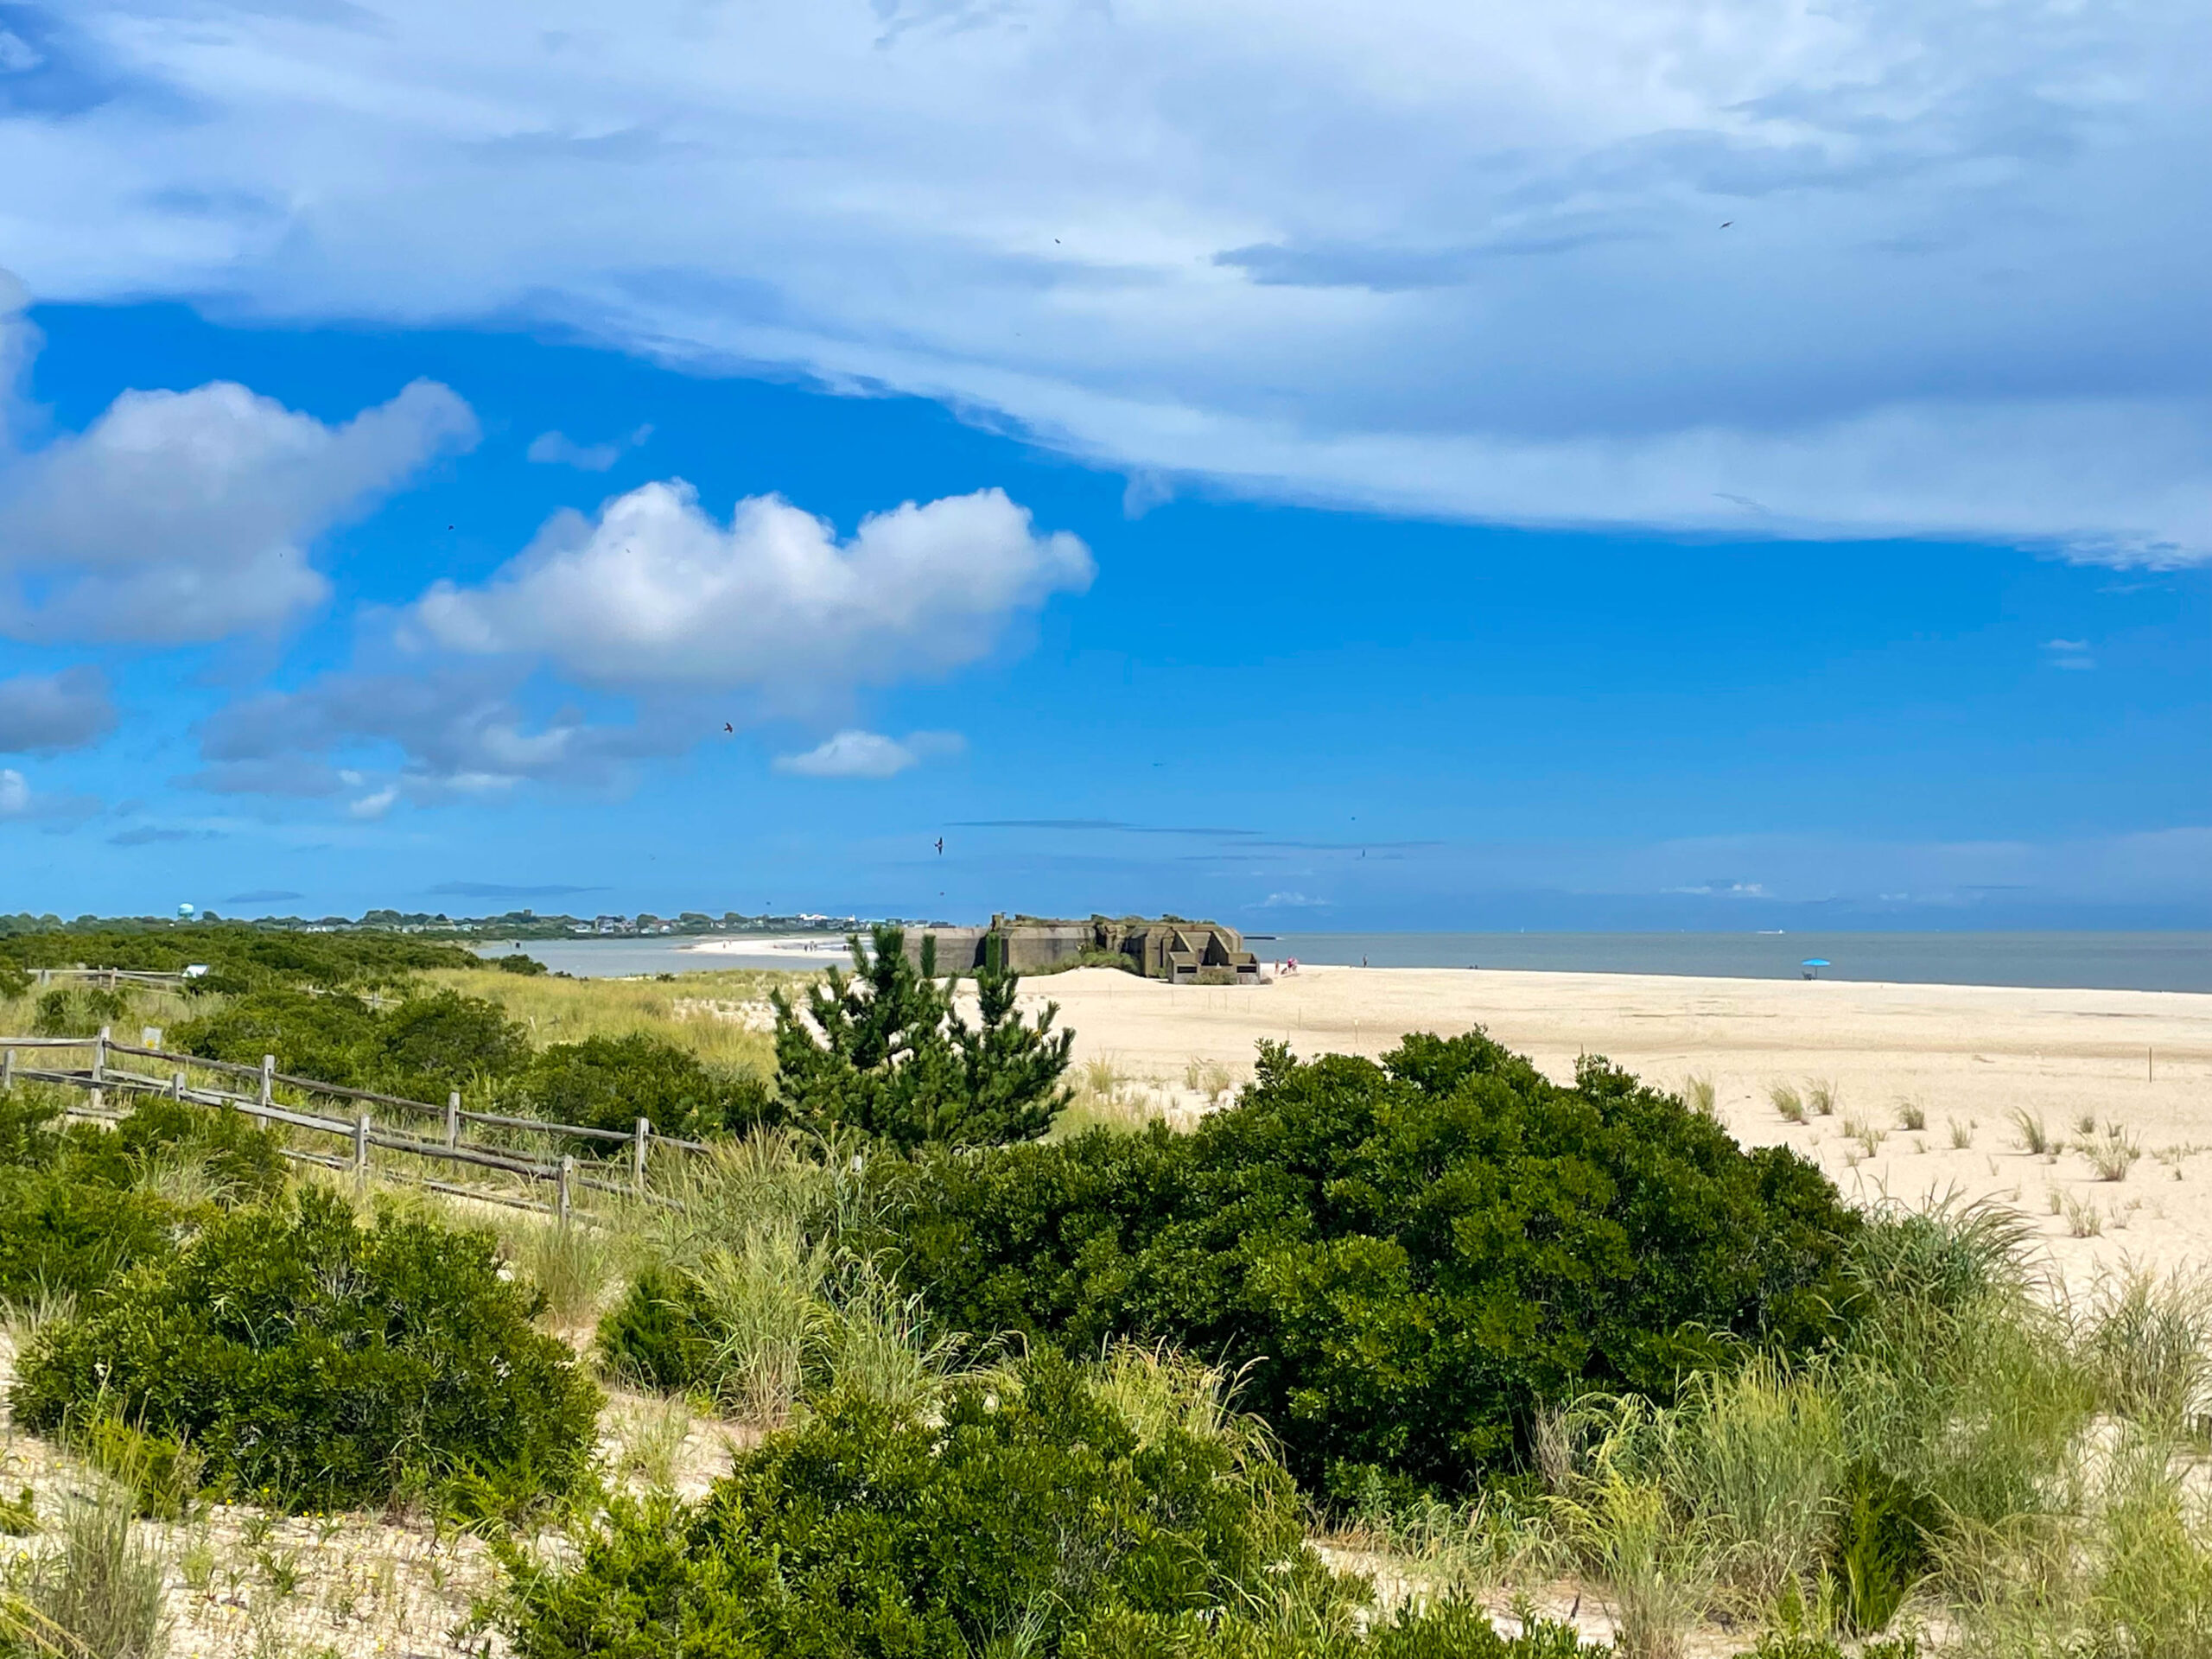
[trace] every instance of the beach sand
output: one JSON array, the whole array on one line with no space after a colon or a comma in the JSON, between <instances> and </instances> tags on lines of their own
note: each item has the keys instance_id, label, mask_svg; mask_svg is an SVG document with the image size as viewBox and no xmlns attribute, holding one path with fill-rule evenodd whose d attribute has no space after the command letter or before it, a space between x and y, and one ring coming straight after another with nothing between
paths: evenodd
<instances>
[{"instance_id":1,"label":"beach sand","mask_svg":"<svg viewBox=\"0 0 2212 1659\"><path fill-rule=\"evenodd\" d=\"M1200 1103L1183 1084L1189 1064L1215 1062L1247 1078L1259 1039L1285 1039L1302 1057L1332 1051L1380 1056L1408 1030L1455 1033L1478 1025L1562 1082L1571 1080L1579 1054L1601 1054L1655 1084L1677 1090L1692 1073L1713 1080L1719 1117L1744 1144L1788 1144L1816 1160L1849 1196L1922 1203L1948 1192L2012 1204L2031 1220L2069 1283L2079 1287L2123 1260L2159 1270L2212 1264L2212 995L1510 971L1311 967L1268 984L1234 988L1170 987L1109 969L1081 969L1025 982L1023 1003L1058 1002L1079 1063L1098 1058L1186 1110ZM1769 1100L1770 1085L1833 1083L1838 1109L1793 1127ZM2113 1123L2143 1151L2120 1181L2100 1179L2079 1142L2103 1140ZM2014 1112L2039 1116L2066 1149L2052 1157L2024 1151ZM1870 1154L1846 1133L1846 1119L1886 1134ZM1898 1127L1908 1104L1925 1114L1924 1130ZM1972 1144L1953 1147L1954 1120Z\"/></svg>"}]
</instances>

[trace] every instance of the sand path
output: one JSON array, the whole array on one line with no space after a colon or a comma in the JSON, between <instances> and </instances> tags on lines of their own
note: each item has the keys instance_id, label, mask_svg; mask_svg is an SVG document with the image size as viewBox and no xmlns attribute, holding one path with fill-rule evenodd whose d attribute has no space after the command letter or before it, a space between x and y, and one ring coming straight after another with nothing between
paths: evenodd
<instances>
[{"instance_id":1,"label":"sand path","mask_svg":"<svg viewBox=\"0 0 2212 1659\"><path fill-rule=\"evenodd\" d=\"M2071 1282L2124 1257L2158 1268L2212 1263L2212 995L1509 971L1313 968L1256 988L1171 988L1108 969L1084 969L1027 982L1024 1001L1055 1000L1077 1034L1077 1059L1106 1058L1128 1075L1179 1084L1189 1061L1217 1061L1247 1077L1258 1039L1283 1039L1302 1055L1330 1051L1381 1054L1408 1029L1452 1033L1478 1024L1560 1080L1571 1079L1577 1055L1595 1052L1669 1088L1695 1072L1713 1079L1720 1116L1745 1143L1788 1143L1818 1160L1847 1192L1916 1200L1951 1189L2013 1203L2032 1219ZM1770 1084L1831 1080L1839 1109L1793 1127L1769 1103ZM2100 1179L2079 1143L2103 1140L2113 1123L2145 1154L2120 1181ZM2038 1116L2067 1150L2039 1156L2022 1149L2013 1112ZM1847 1135L1846 1119L1885 1135L1872 1149ZM1925 1114L1923 1131L1899 1127L1909 1107ZM1971 1144L1953 1147L1952 1120Z\"/></svg>"}]
</instances>

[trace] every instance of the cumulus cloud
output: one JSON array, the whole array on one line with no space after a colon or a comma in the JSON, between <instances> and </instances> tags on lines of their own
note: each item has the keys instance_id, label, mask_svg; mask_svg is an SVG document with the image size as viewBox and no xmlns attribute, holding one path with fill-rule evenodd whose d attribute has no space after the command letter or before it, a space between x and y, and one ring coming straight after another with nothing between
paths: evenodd
<instances>
[{"instance_id":1,"label":"cumulus cloud","mask_svg":"<svg viewBox=\"0 0 2212 1659\"><path fill-rule=\"evenodd\" d=\"M116 717L105 675L96 667L79 665L50 675L22 675L0 681L0 752L51 753L92 746L115 728Z\"/></svg>"},{"instance_id":2,"label":"cumulus cloud","mask_svg":"<svg viewBox=\"0 0 2212 1659\"><path fill-rule=\"evenodd\" d=\"M2212 553L2212 321L2200 291L2212 219L2212 110L2190 66L2212 59L2212 10L2187 0L2110 7L1916 0L1573 0L1551 7L1225 0L1149 9L1053 0L1011 8L893 2L711 10L651 0L614 29L557 6L535 30L507 29L490 0L376 0L311 9L80 0L0 131L10 247L42 293L73 299L187 292L293 317L535 316L690 367L796 369L834 385L938 396L1107 465L1265 494L1517 523L1643 526L1742 537L1934 534L2062 547L2091 558L2174 563Z\"/></svg>"},{"instance_id":3,"label":"cumulus cloud","mask_svg":"<svg viewBox=\"0 0 2212 1659\"><path fill-rule=\"evenodd\" d=\"M954 733L916 732L902 741L861 729L850 728L837 732L810 751L777 757L772 763L775 771L808 778L878 779L891 777L920 764L925 758L957 753L964 748L964 741Z\"/></svg>"},{"instance_id":4,"label":"cumulus cloud","mask_svg":"<svg viewBox=\"0 0 2212 1659\"><path fill-rule=\"evenodd\" d=\"M576 679L612 688L750 688L774 700L798 701L952 669L986 655L1013 618L1039 607L1052 593L1085 589L1093 570L1085 546L1068 532L1036 533L1028 513L996 488L872 514L842 543L829 524L772 495L741 500L727 525L703 512L691 486L678 480L650 484L609 501L594 519L571 512L556 516L529 550L477 588L439 582L415 607L414 621L429 641L455 653L544 658Z\"/></svg>"},{"instance_id":5,"label":"cumulus cloud","mask_svg":"<svg viewBox=\"0 0 2212 1659\"><path fill-rule=\"evenodd\" d=\"M585 471L605 472L627 450L643 444L654 430L650 423L638 427L626 439L587 445L578 444L556 430L544 432L533 440L526 450L527 459L534 463L564 465Z\"/></svg>"},{"instance_id":6,"label":"cumulus cloud","mask_svg":"<svg viewBox=\"0 0 2212 1659\"><path fill-rule=\"evenodd\" d=\"M437 455L473 447L478 430L469 406L444 385L418 379L390 400L334 427L229 381L185 391L126 391L86 430L38 450L0 459L0 632L28 638L181 645L278 626L326 599L331 585L309 559L318 537L403 483Z\"/></svg>"}]
</instances>

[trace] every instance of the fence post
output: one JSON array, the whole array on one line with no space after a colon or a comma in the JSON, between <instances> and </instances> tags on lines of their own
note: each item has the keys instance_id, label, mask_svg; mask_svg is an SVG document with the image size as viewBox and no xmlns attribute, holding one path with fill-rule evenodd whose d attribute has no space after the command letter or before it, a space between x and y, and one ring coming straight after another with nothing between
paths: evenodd
<instances>
[{"instance_id":1,"label":"fence post","mask_svg":"<svg viewBox=\"0 0 2212 1659\"><path fill-rule=\"evenodd\" d=\"M461 1095L457 1090L449 1092L445 1117L445 1144L449 1149L457 1147L460 1128Z\"/></svg>"},{"instance_id":2,"label":"fence post","mask_svg":"<svg viewBox=\"0 0 2212 1659\"><path fill-rule=\"evenodd\" d=\"M573 1155L564 1154L560 1160L557 1182L556 1212L559 1224L565 1227L571 1219L571 1186L576 1160Z\"/></svg>"},{"instance_id":3,"label":"fence post","mask_svg":"<svg viewBox=\"0 0 2212 1659\"><path fill-rule=\"evenodd\" d=\"M274 1055L265 1055L263 1058L259 1088L259 1105L265 1109L273 1105L273 1084L276 1060Z\"/></svg>"},{"instance_id":4,"label":"fence post","mask_svg":"<svg viewBox=\"0 0 2212 1659\"><path fill-rule=\"evenodd\" d=\"M354 1128L353 1139L353 1167L357 1189L365 1189L368 1173L369 1138L372 1121L370 1112L364 1110L359 1114Z\"/></svg>"},{"instance_id":5,"label":"fence post","mask_svg":"<svg viewBox=\"0 0 2212 1659\"><path fill-rule=\"evenodd\" d=\"M648 1144L652 1130L650 1121L643 1116L636 1119L632 1155L632 1181L633 1193L641 1198L645 1194Z\"/></svg>"},{"instance_id":6,"label":"fence post","mask_svg":"<svg viewBox=\"0 0 2212 1659\"><path fill-rule=\"evenodd\" d=\"M111 1039L111 1027L105 1025L99 1027L93 1046L91 1081L96 1088L104 1084L108 1045Z\"/></svg>"},{"instance_id":7,"label":"fence post","mask_svg":"<svg viewBox=\"0 0 2212 1659\"><path fill-rule=\"evenodd\" d=\"M179 1069L172 1073L170 1094L173 1100L181 1101L186 1084L186 1072Z\"/></svg>"},{"instance_id":8,"label":"fence post","mask_svg":"<svg viewBox=\"0 0 2212 1659\"><path fill-rule=\"evenodd\" d=\"M11 1091L14 1086L14 1074L16 1065L16 1050L10 1046L0 1053L0 1092Z\"/></svg>"}]
</instances>

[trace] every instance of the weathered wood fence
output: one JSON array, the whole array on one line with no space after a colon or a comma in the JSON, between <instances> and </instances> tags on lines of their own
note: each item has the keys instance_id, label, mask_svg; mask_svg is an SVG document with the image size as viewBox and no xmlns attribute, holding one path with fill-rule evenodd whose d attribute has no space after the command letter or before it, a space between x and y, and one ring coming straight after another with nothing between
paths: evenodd
<instances>
[{"instance_id":1,"label":"weathered wood fence","mask_svg":"<svg viewBox=\"0 0 2212 1659\"><path fill-rule=\"evenodd\" d=\"M124 986L178 989L188 982L188 976L181 972L124 969L110 967L62 966L29 969L38 987L48 987L57 979L79 980L111 991Z\"/></svg>"},{"instance_id":2,"label":"weathered wood fence","mask_svg":"<svg viewBox=\"0 0 2212 1659\"><path fill-rule=\"evenodd\" d=\"M109 1107L110 1096L150 1095L238 1112L266 1123L340 1138L348 1143L341 1154L287 1146L286 1156L369 1178L371 1150L499 1172L553 1187L550 1203L515 1198L414 1174L417 1185L460 1196L548 1211L566 1222L582 1188L655 1202L670 1202L647 1188L648 1166L655 1147L703 1153L704 1144L661 1134L643 1116L626 1132L465 1109L455 1090L442 1106L277 1072L274 1056L265 1056L258 1067L119 1042L105 1027L92 1038L0 1037L0 1092L22 1083L43 1083L84 1090L89 1100L76 1115L105 1119L122 1115ZM518 1156L514 1148L473 1143L466 1135L469 1126L532 1133L552 1139L624 1146L628 1155L615 1166L627 1179L609 1179L607 1163L565 1153L555 1158ZM278 1088L307 1098L341 1103L353 1109L344 1117L277 1104ZM251 1094L192 1083L194 1071L253 1080ZM65 1066L32 1062L83 1051L86 1065ZM423 1133L391 1124L393 1113L425 1125ZM132 1068L133 1060L169 1067L166 1077Z\"/></svg>"}]
</instances>

